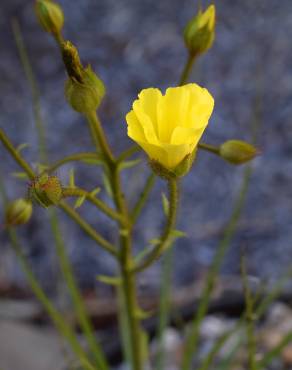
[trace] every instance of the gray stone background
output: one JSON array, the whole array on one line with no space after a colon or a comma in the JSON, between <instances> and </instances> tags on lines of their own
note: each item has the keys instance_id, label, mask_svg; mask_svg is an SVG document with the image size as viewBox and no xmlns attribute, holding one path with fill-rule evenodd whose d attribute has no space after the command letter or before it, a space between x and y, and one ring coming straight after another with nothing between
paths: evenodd
<instances>
[{"instance_id":1,"label":"gray stone background","mask_svg":"<svg viewBox=\"0 0 292 370\"><path fill-rule=\"evenodd\" d=\"M223 266L222 274L238 274L240 247L246 245L249 273L264 279L276 278L291 265L292 249L292 189L292 131L291 127L292 105L292 0L221 0L215 2L217 9L217 36L212 50L200 59L192 75L192 80L206 86L215 98L215 110L203 140L215 145L232 138L250 140L256 98L261 100L261 117L257 143L263 154L253 162L253 172L246 204L239 227ZM156 86L163 89L176 84L186 58L186 52L181 36L184 25L197 10L196 0L78 0L60 0L66 16L64 35L78 46L83 61L91 64L105 82L107 94L100 110L100 115L111 143L117 152L131 144L126 135L125 116L138 92L145 87ZM31 145L22 153L33 163L37 162L37 141L33 119L31 94L18 55L11 29L11 18L17 18L20 23L24 38L41 91L43 115L47 126L49 153L52 161L74 152L92 149L86 122L66 105L63 93L65 75L57 47L51 38L40 29L33 14L33 1L15 0L0 0L0 124L16 145L27 141ZM208 153L200 152L192 172L183 179L179 226L189 236L176 242L175 274L177 284L185 284L204 272L211 262L241 184L243 168L230 165ZM46 212L41 209L35 209L33 220L20 230L24 247L38 275L48 289L53 289L57 280L57 270L53 244ZM97 247L65 216L60 214L66 243L76 271L83 286L94 286L97 273L111 273L115 268L114 262ZM136 231L136 244L140 249L149 239L158 235L163 223L160 197L165 185L159 180L151 196L151 203L144 211ZM0 276L15 283L23 284L23 276L10 248L5 232L1 236ZM11 199L25 194L25 184L9 175L18 168L0 146L1 169ZM77 184L89 189L102 184L100 172L95 168L79 164L76 168ZM133 202L149 170L143 165L130 172L124 180L129 198ZM113 240L112 225L107 218L96 214L92 208L84 206L79 211L107 237ZM159 274L159 263L144 276L144 285L154 286ZM70 165L57 172L66 183Z\"/></svg>"}]
</instances>

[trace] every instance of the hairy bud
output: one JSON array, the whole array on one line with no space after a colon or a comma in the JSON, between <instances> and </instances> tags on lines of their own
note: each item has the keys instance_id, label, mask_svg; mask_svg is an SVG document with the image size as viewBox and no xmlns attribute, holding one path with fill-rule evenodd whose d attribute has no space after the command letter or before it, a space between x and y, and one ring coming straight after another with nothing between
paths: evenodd
<instances>
[{"instance_id":1,"label":"hairy bud","mask_svg":"<svg viewBox=\"0 0 292 370\"><path fill-rule=\"evenodd\" d=\"M36 201L37 203L46 208L52 205L57 205L62 198L62 186L60 180L55 176L49 176L48 174L44 174L34 180L30 185L29 193L30 197Z\"/></svg>"},{"instance_id":2,"label":"hairy bud","mask_svg":"<svg viewBox=\"0 0 292 370\"><path fill-rule=\"evenodd\" d=\"M47 32L54 34L59 34L63 28L64 20L64 15L62 9L59 4L58 4L52 0L37 0L35 4L35 10L37 18L43 29Z\"/></svg>"},{"instance_id":3,"label":"hairy bud","mask_svg":"<svg viewBox=\"0 0 292 370\"><path fill-rule=\"evenodd\" d=\"M90 66L82 71L82 82L80 82L74 78L69 78L66 83L65 90L66 99L73 109L78 112L85 114L96 110L99 106L105 93L105 88L103 83L99 77L93 72Z\"/></svg>"},{"instance_id":4,"label":"hairy bud","mask_svg":"<svg viewBox=\"0 0 292 370\"><path fill-rule=\"evenodd\" d=\"M222 158L231 163L237 165L245 163L255 158L259 153L258 149L252 145L246 142L238 140L229 140L220 145L219 150L219 154Z\"/></svg>"},{"instance_id":5,"label":"hairy bud","mask_svg":"<svg viewBox=\"0 0 292 370\"><path fill-rule=\"evenodd\" d=\"M9 226L15 226L25 224L30 220L32 213L32 205L31 201L23 198L19 198L8 204L5 214L5 224Z\"/></svg>"},{"instance_id":6,"label":"hairy bud","mask_svg":"<svg viewBox=\"0 0 292 370\"><path fill-rule=\"evenodd\" d=\"M204 53L212 46L215 36L215 5L210 5L205 12L200 11L194 18L190 20L186 27L184 31L184 37L185 43L191 55L198 55Z\"/></svg>"}]
</instances>

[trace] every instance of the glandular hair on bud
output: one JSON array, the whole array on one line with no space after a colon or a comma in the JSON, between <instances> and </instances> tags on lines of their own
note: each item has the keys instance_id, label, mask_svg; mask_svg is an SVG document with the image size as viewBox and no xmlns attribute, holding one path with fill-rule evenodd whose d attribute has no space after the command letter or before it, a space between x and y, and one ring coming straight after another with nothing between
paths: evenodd
<instances>
[{"instance_id":1,"label":"glandular hair on bud","mask_svg":"<svg viewBox=\"0 0 292 370\"><path fill-rule=\"evenodd\" d=\"M250 144L246 142L239 140L229 140L220 145L219 150L219 154L222 158L231 163L237 165L245 163L253 159L258 155L259 155L259 151L257 148Z\"/></svg>"},{"instance_id":2,"label":"glandular hair on bud","mask_svg":"<svg viewBox=\"0 0 292 370\"><path fill-rule=\"evenodd\" d=\"M198 14L192 19L189 22L185 28L184 33L184 37L185 43L191 55L198 55L204 53L212 46L215 36L215 18L216 10L214 5L211 5L203 12L200 10Z\"/></svg>"},{"instance_id":3,"label":"glandular hair on bud","mask_svg":"<svg viewBox=\"0 0 292 370\"><path fill-rule=\"evenodd\" d=\"M30 197L36 201L40 205L46 208L52 205L57 205L61 201L62 197L62 186L60 180L55 176L50 176L47 174L43 174L34 180L30 185L29 189L29 193Z\"/></svg>"},{"instance_id":4,"label":"glandular hair on bud","mask_svg":"<svg viewBox=\"0 0 292 370\"><path fill-rule=\"evenodd\" d=\"M52 0L36 0L35 6L35 10L37 18L42 27L45 31L56 35L60 33L63 27L64 21L64 16L63 11L59 4Z\"/></svg>"},{"instance_id":5,"label":"glandular hair on bud","mask_svg":"<svg viewBox=\"0 0 292 370\"><path fill-rule=\"evenodd\" d=\"M82 82L80 82L74 78L69 78L66 83L65 88L65 95L68 102L74 110L80 113L86 114L90 112L95 111L99 106L105 93L105 88L103 83L99 77L93 72L89 65L82 73Z\"/></svg>"},{"instance_id":6,"label":"glandular hair on bud","mask_svg":"<svg viewBox=\"0 0 292 370\"><path fill-rule=\"evenodd\" d=\"M20 198L15 200L8 204L8 205L5 212L5 224L9 226L14 226L26 224L30 219L32 214L32 205L31 201L23 198Z\"/></svg>"}]
</instances>

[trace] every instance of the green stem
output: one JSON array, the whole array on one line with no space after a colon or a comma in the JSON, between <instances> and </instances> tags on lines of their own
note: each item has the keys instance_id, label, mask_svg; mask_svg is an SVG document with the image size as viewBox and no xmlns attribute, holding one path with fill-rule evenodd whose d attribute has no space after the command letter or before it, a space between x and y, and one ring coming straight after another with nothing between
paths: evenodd
<instances>
[{"instance_id":1,"label":"green stem","mask_svg":"<svg viewBox=\"0 0 292 370\"><path fill-rule=\"evenodd\" d=\"M60 48L61 49L62 49L62 45L64 41L64 39L61 33L62 32L56 32L58 33L54 33L53 36L56 42Z\"/></svg>"},{"instance_id":2,"label":"green stem","mask_svg":"<svg viewBox=\"0 0 292 370\"><path fill-rule=\"evenodd\" d=\"M83 189L76 187L65 187L62 189L63 193L62 192L63 197L84 197L112 219L123 222L123 218L121 214L118 213L103 202L99 199L97 198L89 192L88 192Z\"/></svg>"},{"instance_id":3,"label":"green stem","mask_svg":"<svg viewBox=\"0 0 292 370\"><path fill-rule=\"evenodd\" d=\"M140 322L137 312L138 312L138 308L136 288L135 276L131 269L133 262L132 256L131 233L131 227L126 225L120 224L122 228L120 231L120 266L122 282L122 289L124 296L125 306L130 337L132 366L133 370L143 370L143 365L142 352L141 348L142 340ZM119 175L118 166L116 165L110 169L112 169L111 176L111 182L115 203L117 208L124 218L128 220L128 225L130 225L127 207L125 201L123 193L121 191L121 187Z\"/></svg>"},{"instance_id":4,"label":"green stem","mask_svg":"<svg viewBox=\"0 0 292 370\"><path fill-rule=\"evenodd\" d=\"M133 272L137 273L142 271L148 267L157 260L168 246L171 241L171 234L175 227L177 213L178 193L178 187L177 180L172 179L168 181L169 193L169 210L168 215L167 222L165 226L164 231L160 239L160 243L156 246L142 262L133 268Z\"/></svg>"},{"instance_id":5,"label":"green stem","mask_svg":"<svg viewBox=\"0 0 292 370\"><path fill-rule=\"evenodd\" d=\"M135 223L139 216L144 206L153 187L156 177L154 173L152 172L148 177L144 187L138 199L138 200L133 209L130 216L132 224L136 224Z\"/></svg>"},{"instance_id":6,"label":"green stem","mask_svg":"<svg viewBox=\"0 0 292 370\"><path fill-rule=\"evenodd\" d=\"M23 159L19 153L15 148L11 142L2 129L0 129L0 140L11 155L14 159L23 169L31 180L35 178L35 176L34 172L27 162Z\"/></svg>"},{"instance_id":7,"label":"green stem","mask_svg":"<svg viewBox=\"0 0 292 370\"><path fill-rule=\"evenodd\" d=\"M101 150L104 155L107 159L108 163L112 163L115 161L112 153L105 136L98 117L95 111L93 112L89 112L86 116L87 119L89 123L92 135L93 138L97 149L99 151Z\"/></svg>"},{"instance_id":8,"label":"green stem","mask_svg":"<svg viewBox=\"0 0 292 370\"><path fill-rule=\"evenodd\" d=\"M172 247L163 255L162 278L160 292L158 325L157 332L158 350L156 362L156 370L163 370L165 367L165 355L166 355L164 339L163 337L166 328L169 322L171 306L171 294L173 266L174 251Z\"/></svg>"},{"instance_id":9,"label":"green stem","mask_svg":"<svg viewBox=\"0 0 292 370\"><path fill-rule=\"evenodd\" d=\"M89 225L74 209L64 202L59 203L59 207L63 209L67 214L94 240L105 250L111 254L116 257L118 256L118 252L112 244L106 240Z\"/></svg>"},{"instance_id":10,"label":"green stem","mask_svg":"<svg viewBox=\"0 0 292 370\"><path fill-rule=\"evenodd\" d=\"M181 86L187 83L191 73L194 63L196 59L196 56L194 55L188 54L188 58L181 75L180 80L178 84L178 86Z\"/></svg>"},{"instance_id":11,"label":"green stem","mask_svg":"<svg viewBox=\"0 0 292 370\"><path fill-rule=\"evenodd\" d=\"M241 258L241 263L240 265L243 284L244 293L246 308L245 319L246 317L246 332L247 336L248 356L248 363L250 370L257 370L256 352L255 327L255 318L256 316L254 312L254 296L253 298L248 282L245 257L244 254Z\"/></svg>"},{"instance_id":12,"label":"green stem","mask_svg":"<svg viewBox=\"0 0 292 370\"><path fill-rule=\"evenodd\" d=\"M131 270L132 262L131 227L127 207L124 196L121 190L121 185L118 164L113 155L110 149L97 116L95 112L87 115L88 120L90 124L92 133L94 134L98 141L98 143L107 161L109 177L115 204L118 211L127 222L125 223L119 222L120 230L120 256L119 260L122 280L122 290L124 297L126 311L127 321L130 337L132 366L133 370L142 370L143 366L143 363L141 347L141 332L140 321L137 314L138 307L136 289L135 276Z\"/></svg>"},{"instance_id":13,"label":"green stem","mask_svg":"<svg viewBox=\"0 0 292 370\"><path fill-rule=\"evenodd\" d=\"M137 145L134 145L132 146L120 154L121 155L117 158L117 162L119 163L125 160L130 157L134 154L140 151L141 151L141 147Z\"/></svg>"},{"instance_id":14,"label":"green stem","mask_svg":"<svg viewBox=\"0 0 292 370\"><path fill-rule=\"evenodd\" d=\"M140 322L138 315L138 305L136 295L136 287L135 278L134 274L130 271L129 266L131 263L131 255L129 251L127 251L122 259L120 264L121 270L122 282L122 286L125 302L127 318L130 336L131 348L131 352L132 366L133 370L142 370L143 366L142 349L141 350L142 340ZM128 250L127 243L124 239L121 244L122 248Z\"/></svg>"},{"instance_id":15,"label":"green stem","mask_svg":"<svg viewBox=\"0 0 292 370\"><path fill-rule=\"evenodd\" d=\"M209 144L203 143L199 143L198 146L198 148L215 154L218 155L220 155L220 151L219 147L214 146Z\"/></svg>"},{"instance_id":16,"label":"green stem","mask_svg":"<svg viewBox=\"0 0 292 370\"><path fill-rule=\"evenodd\" d=\"M70 261L69 261L61 234L59 226L55 213L51 212L51 223L52 229L56 238L56 250L60 264L62 272L69 289L80 325L87 339L89 347L91 351L94 356L98 367L103 370L107 370L108 368L103 354L99 346L96 341L94 333L94 329L88 317L84 303L76 282Z\"/></svg>"},{"instance_id":17,"label":"green stem","mask_svg":"<svg viewBox=\"0 0 292 370\"><path fill-rule=\"evenodd\" d=\"M19 24L14 18L12 22L12 27L15 40L19 54L24 70L27 79L31 88L32 99L33 105L33 110L34 114L37 133L39 144L40 158L44 163L47 158L47 153L45 133L45 129L42 121L41 110L40 97L38 85L33 73L31 65L22 36Z\"/></svg>"},{"instance_id":18,"label":"green stem","mask_svg":"<svg viewBox=\"0 0 292 370\"><path fill-rule=\"evenodd\" d=\"M67 156L57 161L49 166L45 171L46 172L51 173L57 170L61 166L70 162L77 161L81 161L89 159L103 160L103 158L101 158L101 155L95 152L86 152L82 153L78 153L70 155Z\"/></svg>"}]
</instances>

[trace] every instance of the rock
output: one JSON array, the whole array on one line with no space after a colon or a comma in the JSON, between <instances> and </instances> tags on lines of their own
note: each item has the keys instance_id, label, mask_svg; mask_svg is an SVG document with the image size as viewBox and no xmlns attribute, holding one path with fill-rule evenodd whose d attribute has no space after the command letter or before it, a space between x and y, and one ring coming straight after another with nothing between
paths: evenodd
<instances>
[{"instance_id":1,"label":"rock","mask_svg":"<svg viewBox=\"0 0 292 370\"><path fill-rule=\"evenodd\" d=\"M43 329L37 329L25 324L17 322L5 321L0 321L0 368L7 370L43 370L60 369L64 368L67 362L66 354L64 344L61 338L51 329L41 328Z\"/></svg>"},{"instance_id":2,"label":"rock","mask_svg":"<svg viewBox=\"0 0 292 370\"><path fill-rule=\"evenodd\" d=\"M30 320L39 316L41 312L41 308L37 302L30 301L10 300L6 299L8 300L0 300L0 315L1 319L9 319L26 320Z\"/></svg>"},{"instance_id":3,"label":"rock","mask_svg":"<svg viewBox=\"0 0 292 370\"><path fill-rule=\"evenodd\" d=\"M182 338L179 332L172 328L167 328L163 334L162 343L165 352L164 363L164 368L170 370L179 370L181 362L182 348L183 343ZM151 356L151 362L153 366L155 366L158 353L159 349L159 343L155 339L151 344L151 350L150 348ZM155 367L152 368L155 369Z\"/></svg>"},{"instance_id":4,"label":"rock","mask_svg":"<svg viewBox=\"0 0 292 370\"><path fill-rule=\"evenodd\" d=\"M219 337L226 332L231 328L233 324L233 320L229 320L215 316L206 316L203 321L201 325L200 332L202 339L215 339Z\"/></svg>"}]
</instances>

